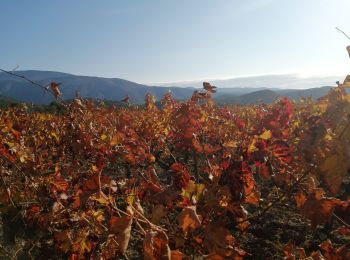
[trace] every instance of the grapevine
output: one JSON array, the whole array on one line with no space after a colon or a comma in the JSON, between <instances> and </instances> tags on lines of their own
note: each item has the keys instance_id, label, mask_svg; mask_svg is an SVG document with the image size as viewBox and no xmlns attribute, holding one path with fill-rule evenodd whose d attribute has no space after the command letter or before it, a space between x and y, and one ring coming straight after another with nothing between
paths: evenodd
<instances>
[{"instance_id":1,"label":"grapevine","mask_svg":"<svg viewBox=\"0 0 350 260\"><path fill-rule=\"evenodd\" d=\"M26 258L110 259L127 258L133 236L139 236L144 259L192 259L199 256L208 259L242 259L249 256L240 240L249 230L250 225L259 223L259 219L282 200L287 200L298 208L301 216L310 221L311 230L326 225L334 219L343 234L349 234L350 201L348 195L341 192L350 167L350 95L345 91L349 84L347 80L331 89L329 94L316 101L306 98L298 102L282 98L272 104L217 106L211 96L217 88L205 82L203 91L195 91L192 97L185 101L175 101L168 92L158 105L152 95L146 95L145 106L107 107L79 97L70 102L64 102L60 97L59 84L51 83L49 91L64 105L63 114L56 114L30 111L25 105L0 111L0 208L4 237L8 243L16 244L20 239L22 243L17 253ZM282 250L288 259L314 257L330 259L350 259L349 243L337 248L328 239L320 245L320 251L308 252L291 242ZM262 196L261 187L268 182L274 184L270 192L279 191L279 196L274 199ZM14 258L4 246L0 246L0 251L5 257ZM129 104L129 96L122 101Z\"/></svg>"}]
</instances>

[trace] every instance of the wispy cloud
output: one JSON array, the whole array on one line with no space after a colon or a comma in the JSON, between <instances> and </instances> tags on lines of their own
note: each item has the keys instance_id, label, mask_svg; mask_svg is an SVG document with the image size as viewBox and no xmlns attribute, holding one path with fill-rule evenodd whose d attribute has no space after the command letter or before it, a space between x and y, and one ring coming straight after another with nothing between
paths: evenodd
<instances>
[{"instance_id":1,"label":"wispy cloud","mask_svg":"<svg viewBox=\"0 0 350 260\"><path fill-rule=\"evenodd\" d=\"M213 84L219 87L224 88L237 88L235 87L243 88L247 87L260 88L260 87L267 88L279 88L302 89L318 87L327 86L334 86L336 81L342 81L346 76L311 76L307 77L295 73L293 74L274 74L252 75L239 76L237 77L222 79L209 79L194 81L190 81L167 83L158 83L154 85L169 86L192 87L201 87L203 81L209 81Z\"/></svg>"}]
</instances>

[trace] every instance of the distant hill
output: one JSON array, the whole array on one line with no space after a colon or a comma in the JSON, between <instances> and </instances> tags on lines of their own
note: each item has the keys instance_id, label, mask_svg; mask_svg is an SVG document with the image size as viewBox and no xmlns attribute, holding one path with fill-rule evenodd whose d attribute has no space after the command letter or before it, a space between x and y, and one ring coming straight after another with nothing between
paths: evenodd
<instances>
[{"instance_id":1,"label":"distant hill","mask_svg":"<svg viewBox=\"0 0 350 260\"><path fill-rule=\"evenodd\" d=\"M247 94L241 95L219 95L216 99L218 103L225 104L246 104L265 103L271 103L281 96L287 97L291 99L298 100L302 97L310 97L316 99L325 95L328 93L331 87L323 87L319 88L315 88L299 90L294 90L288 89L284 90L278 89L272 89L274 90L267 89L255 91Z\"/></svg>"},{"instance_id":2,"label":"distant hill","mask_svg":"<svg viewBox=\"0 0 350 260\"><path fill-rule=\"evenodd\" d=\"M271 103L277 99L280 95L273 91L268 89L264 89L266 90L261 90L238 96L232 95L224 95L217 97L217 101L222 104L253 104L261 102L266 103Z\"/></svg>"},{"instance_id":3,"label":"distant hill","mask_svg":"<svg viewBox=\"0 0 350 260\"><path fill-rule=\"evenodd\" d=\"M70 99L74 98L76 89L79 91L82 97L87 98L115 100L121 100L128 94L132 103L143 103L145 98L146 93L150 93L156 96L157 99L161 99L170 89L175 99L185 99L191 96L194 90L193 88L170 87L166 87L148 86L117 78L108 78L80 76L65 73L46 71L20 71L15 73L22 75L43 85L48 85L51 81L63 83L61 84L62 99ZM23 80L4 73L0 73L0 95L5 96L26 102L32 102L38 104L46 104L53 101L53 97L44 92L42 89L34 87L29 83Z\"/></svg>"},{"instance_id":4,"label":"distant hill","mask_svg":"<svg viewBox=\"0 0 350 260\"><path fill-rule=\"evenodd\" d=\"M102 99L112 101L118 101L129 95L131 103L140 104L144 102L145 96L148 93L154 94L159 101L168 91L172 92L174 98L181 100L191 97L195 88L187 87L165 86L167 87L145 85L118 78L105 78L99 77L81 76L58 72L29 70L25 71L18 71L17 73L43 85L48 85L51 81L63 83L60 87L63 99L73 99L77 89L83 98ZM286 89L259 87L221 87L217 85L219 87L214 99L223 104L236 103L247 104L259 102L270 103L280 96L286 96L293 99L298 99L302 96L306 97L310 96L316 98L323 96L329 91L330 87L313 88L305 89ZM37 104L48 104L54 100L51 95L23 80L4 73L0 73L0 96L6 97L23 102L31 102ZM246 83L247 79L243 82Z\"/></svg>"},{"instance_id":5,"label":"distant hill","mask_svg":"<svg viewBox=\"0 0 350 260\"><path fill-rule=\"evenodd\" d=\"M289 97L289 98L298 100L299 99L302 97L311 97L314 99L316 99L323 96L327 94L331 88L330 86L324 86L324 87L305 89L296 89L292 90L288 89L284 90L280 89L274 91L280 95Z\"/></svg>"}]
</instances>

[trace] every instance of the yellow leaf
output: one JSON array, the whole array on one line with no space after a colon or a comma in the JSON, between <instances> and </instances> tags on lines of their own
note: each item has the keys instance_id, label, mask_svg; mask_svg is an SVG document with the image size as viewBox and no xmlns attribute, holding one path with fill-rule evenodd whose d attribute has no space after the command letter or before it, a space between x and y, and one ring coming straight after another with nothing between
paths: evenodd
<instances>
[{"instance_id":1,"label":"yellow leaf","mask_svg":"<svg viewBox=\"0 0 350 260\"><path fill-rule=\"evenodd\" d=\"M262 139L267 140L271 138L272 136L272 132L269 130L265 130L259 137Z\"/></svg>"},{"instance_id":2,"label":"yellow leaf","mask_svg":"<svg viewBox=\"0 0 350 260\"><path fill-rule=\"evenodd\" d=\"M347 172L349 165L348 161L346 157L343 149L347 149L343 145L339 145L337 149L338 149L336 153L334 153L326 158L322 163L320 166L320 169L322 173L322 175L328 187L332 193L336 194L339 190L342 182Z\"/></svg>"},{"instance_id":3,"label":"yellow leaf","mask_svg":"<svg viewBox=\"0 0 350 260\"><path fill-rule=\"evenodd\" d=\"M59 137L55 132L51 132L51 136L55 138L57 142L58 141L61 139Z\"/></svg>"},{"instance_id":4,"label":"yellow leaf","mask_svg":"<svg viewBox=\"0 0 350 260\"><path fill-rule=\"evenodd\" d=\"M187 198L191 200L193 197L197 200L199 200L205 188L205 185L203 184L197 184L193 182L195 181L190 180L186 188L187 189L182 189L182 193L181 194L182 196Z\"/></svg>"},{"instance_id":5,"label":"yellow leaf","mask_svg":"<svg viewBox=\"0 0 350 260\"><path fill-rule=\"evenodd\" d=\"M135 198L136 194L136 193L135 189L132 189L131 193L127 196L126 200L129 205L133 205L134 203Z\"/></svg>"},{"instance_id":6,"label":"yellow leaf","mask_svg":"<svg viewBox=\"0 0 350 260\"><path fill-rule=\"evenodd\" d=\"M120 134L117 134L115 135L111 138L110 143L111 146L118 145L122 140L123 139Z\"/></svg>"},{"instance_id":7,"label":"yellow leaf","mask_svg":"<svg viewBox=\"0 0 350 260\"><path fill-rule=\"evenodd\" d=\"M101 139L103 142L106 138L107 139L108 136L104 134L101 135Z\"/></svg>"},{"instance_id":8,"label":"yellow leaf","mask_svg":"<svg viewBox=\"0 0 350 260\"><path fill-rule=\"evenodd\" d=\"M93 217L99 222L100 222L104 221L105 217L104 219L104 214L103 210L99 209L101 210L94 211L93 213Z\"/></svg>"},{"instance_id":9,"label":"yellow leaf","mask_svg":"<svg viewBox=\"0 0 350 260\"><path fill-rule=\"evenodd\" d=\"M27 157L26 155L22 155L24 156L20 156L20 158L19 158L22 163L26 161Z\"/></svg>"},{"instance_id":10,"label":"yellow leaf","mask_svg":"<svg viewBox=\"0 0 350 260\"><path fill-rule=\"evenodd\" d=\"M106 195L102 195L99 193L97 193L93 195L89 198L91 199L98 202L103 205L109 205L110 202L108 197Z\"/></svg>"},{"instance_id":11,"label":"yellow leaf","mask_svg":"<svg viewBox=\"0 0 350 260\"><path fill-rule=\"evenodd\" d=\"M166 137L169 133L169 132L168 128L165 128L163 132Z\"/></svg>"},{"instance_id":12,"label":"yellow leaf","mask_svg":"<svg viewBox=\"0 0 350 260\"><path fill-rule=\"evenodd\" d=\"M59 173L60 169L59 165L57 163L55 166L55 172L56 174Z\"/></svg>"},{"instance_id":13,"label":"yellow leaf","mask_svg":"<svg viewBox=\"0 0 350 260\"><path fill-rule=\"evenodd\" d=\"M333 138L331 134L327 133L324 138L326 141L331 141Z\"/></svg>"},{"instance_id":14,"label":"yellow leaf","mask_svg":"<svg viewBox=\"0 0 350 260\"><path fill-rule=\"evenodd\" d=\"M98 172L98 169L96 165L92 165L92 171L94 172Z\"/></svg>"},{"instance_id":15,"label":"yellow leaf","mask_svg":"<svg viewBox=\"0 0 350 260\"><path fill-rule=\"evenodd\" d=\"M229 148L233 148L237 147L237 142L235 141L227 141L229 142L225 142L223 145L224 147Z\"/></svg>"},{"instance_id":16,"label":"yellow leaf","mask_svg":"<svg viewBox=\"0 0 350 260\"><path fill-rule=\"evenodd\" d=\"M342 85L342 87L349 88L350 88L350 75L347 75Z\"/></svg>"},{"instance_id":17,"label":"yellow leaf","mask_svg":"<svg viewBox=\"0 0 350 260\"><path fill-rule=\"evenodd\" d=\"M89 253L91 251L91 247L90 243L87 243L86 240L82 240L80 244L81 252L85 252L85 251Z\"/></svg>"},{"instance_id":18,"label":"yellow leaf","mask_svg":"<svg viewBox=\"0 0 350 260\"><path fill-rule=\"evenodd\" d=\"M251 153L259 150L257 148L256 145L255 147L256 141L254 138L251 144L250 144L248 148L248 152Z\"/></svg>"},{"instance_id":19,"label":"yellow leaf","mask_svg":"<svg viewBox=\"0 0 350 260\"><path fill-rule=\"evenodd\" d=\"M318 105L318 107L320 111L320 112L324 113L327 109L328 107L328 103L326 102L320 102Z\"/></svg>"}]
</instances>

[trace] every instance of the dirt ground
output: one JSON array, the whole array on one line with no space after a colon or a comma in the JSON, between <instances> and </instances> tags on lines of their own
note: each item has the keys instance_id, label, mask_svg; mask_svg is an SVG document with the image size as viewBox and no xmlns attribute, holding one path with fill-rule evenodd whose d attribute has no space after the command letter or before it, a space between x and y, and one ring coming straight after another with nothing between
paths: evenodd
<instances>
[{"instance_id":1,"label":"dirt ground","mask_svg":"<svg viewBox=\"0 0 350 260\"><path fill-rule=\"evenodd\" d=\"M281 201L264 214L261 218L256 221L252 222L246 233L242 235L237 232L234 233L240 247L250 254L244 259L284 259L283 248L290 240L294 241L297 247L303 247L308 255L314 251L320 250L318 245L329 238L335 247L337 247L350 242L350 236L344 236L335 231L340 225L335 221L323 227L318 227L315 231L311 230L310 223L303 217L300 214L294 203L287 199ZM127 258L122 256L121 259L143 259L142 248L142 235L138 233L133 229L128 251L127 252ZM255 213L264 208L264 203L256 207L247 208L250 213ZM7 246L5 247L13 256L18 249L18 246ZM262 195L272 194L277 196L271 192L270 186L265 186L262 190ZM10 258L4 257L0 247L0 260ZM0 224L0 242L2 239L1 222ZM199 258L187 258L190 259L201 259Z\"/></svg>"}]
</instances>

